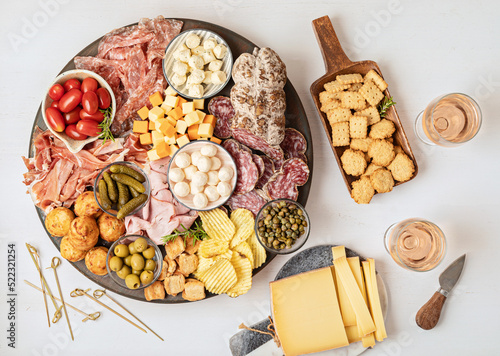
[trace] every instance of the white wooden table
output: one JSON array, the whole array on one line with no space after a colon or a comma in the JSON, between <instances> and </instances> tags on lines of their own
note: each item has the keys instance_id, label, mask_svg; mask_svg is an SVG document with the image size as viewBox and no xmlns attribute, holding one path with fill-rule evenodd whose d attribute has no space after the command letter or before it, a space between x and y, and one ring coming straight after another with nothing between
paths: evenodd
<instances>
[{"instance_id":1,"label":"white wooden table","mask_svg":"<svg viewBox=\"0 0 500 356\"><path fill-rule=\"evenodd\" d=\"M500 212L499 166L500 121L498 117L500 96L499 3L494 1L305 1L244 1L240 0L194 1L110 1L26 0L2 2L0 14L1 30L0 100L1 104L0 157L2 191L0 215L0 355L29 355L140 354L147 350L173 355L229 355L228 341L242 321L248 325L265 318L270 313L268 283L289 257L278 257L254 278L251 292L236 299L222 296L196 303L179 305L153 305L115 296L166 340L163 344L151 334L143 334L88 300L69 298L69 292L75 288L97 288L64 260L58 274L67 300L87 311L103 310L102 319L82 324L80 315L69 311L76 339L70 342L64 320L48 329L41 294L22 283L24 278L37 284L37 273L24 246L26 241L38 247L45 267L58 252L45 234L21 179L25 168L20 157L27 154L30 132L36 111L48 85L60 70L80 49L112 29L135 22L141 17L165 16L199 19L223 25L262 46L272 47L286 63L289 77L297 90L307 111L314 140L314 173L307 208L312 220L312 233L305 247L328 243L343 244L363 255L375 258L389 291L388 339L365 355L492 355L498 348L498 321L500 317L498 262L500 243L497 226ZM392 193L376 196L369 206L358 206L349 196L308 92L310 84L324 73L324 66L311 26L311 20L324 15L331 17L340 40L351 60L371 59L379 64L398 104L397 108L419 164L419 173L415 180L396 188ZM457 149L433 148L418 142L413 131L414 117L437 95L455 91L470 94L478 100L484 115L482 130L474 140ZM383 236L385 229L394 222L414 216L427 218L439 225L447 236L448 250L443 263L435 270L425 273L409 272L396 265L384 249ZM414 322L415 313L438 287L438 276L447 264L466 251L467 261L463 275L445 306L442 318L434 331L421 331ZM17 243L16 350L6 346L8 323L6 252L9 242ZM51 270L45 273L53 291L57 291Z\"/></svg>"}]
</instances>

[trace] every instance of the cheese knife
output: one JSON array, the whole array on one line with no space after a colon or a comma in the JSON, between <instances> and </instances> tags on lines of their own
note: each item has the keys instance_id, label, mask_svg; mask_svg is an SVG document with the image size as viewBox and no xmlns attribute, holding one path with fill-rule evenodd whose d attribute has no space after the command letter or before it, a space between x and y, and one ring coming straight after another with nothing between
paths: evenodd
<instances>
[{"instance_id":1,"label":"cheese knife","mask_svg":"<svg viewBox=\"0 0 500 356\"><path fill-rule=\"evenodd\" d=\"M466 253L456 260L442 272L439 277L440 289L436 292L434 294L427 303L420 308L416 315L416 322L418 326L425 330L429 330L435 327L439 320L443 306L449 294L457 282L462 272L465 263Z\"/></svg>"}]
</instances>

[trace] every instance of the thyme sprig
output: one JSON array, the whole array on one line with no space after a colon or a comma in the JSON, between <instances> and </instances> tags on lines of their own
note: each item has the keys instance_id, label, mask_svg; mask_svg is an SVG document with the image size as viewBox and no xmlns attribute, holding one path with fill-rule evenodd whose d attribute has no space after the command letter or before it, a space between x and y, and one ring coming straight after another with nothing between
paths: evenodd
<instances>
[{"instance_id":1,"label":"thyme sprig","mask_svg":"<svg viewBox=\"0 0 500 356\"><path fill-rule=\"evenodd\" d=\"M103 140L102 144L104 144L107 140L111 140L114 142L115 140L113 135L111 131L112 111L112 107L111 106L106 109L100 109L104 116L104 120L98 125L102 130L101 135L98 137Z\"/></svg>"}]
</instances>

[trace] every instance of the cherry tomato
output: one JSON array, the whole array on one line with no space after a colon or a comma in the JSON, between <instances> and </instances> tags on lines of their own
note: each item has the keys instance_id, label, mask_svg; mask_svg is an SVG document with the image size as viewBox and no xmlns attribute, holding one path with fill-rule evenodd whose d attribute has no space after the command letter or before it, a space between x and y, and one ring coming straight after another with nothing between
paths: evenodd
<instances>
[{"instance_id":1,"label":"cherry tomato","mask_svg":"<svg viewBox=\"0 0 500 356\"><path fill-rule=\"evenodd\" d=\"M45 114L47 122L52 129L57 132L61 132L64 131L65 127L65 122L63 116L59 110L55 108L51 107L50 107L46 109Z\"/></svg>"},{"instance_id":2,"label":"cherry tomato","mask_svg":"<svg viewBox=\"0 0 500 356\"><path fill-rule=\"evenodd\" d=\"M72 89L76 89L80 90L81 86L81 82L77 79L75 78L74 78L67 80L64 84L64 88L66 91L67 92L71 90Z\"/></svg>"},{"instance_id":3,"label":"cherry tomato","mask_svg":"<svg viewBox=\"0 0 500 356\"><path fill-rule=\"evenodd\" d=\"M84 93L91 91L95 92L96 91L98 87L98 83L97 80L91 77L86 77L82 82L81 87L81 91Z\"/></svg>"},{"instance_id":4,"label":"cherry tomato","mask_svg":"<svg viewBox=\"0 0 500 356\"><path fill-rule=\"evenodd\" d=\"M85 111L91 115L96 113L98 109L98 97L96 93L92 91L87 91L89 92L84 93L82 97L82 106Z\"/></svg>"},{"instance_id":5,"label":"cherry tomato","mask_svg":"<svg viewBox=\"0 0 500 356\"><path fill-rule=\"evenodd\" d=\"M83 109L79 106L76 107L76 108L64 114L64 118L66 125L72 124L76 124L80 119L80 111Z\"/></svg>"},{"instance_id":6,"label":"cherry tomato","mask_svg":"<svg viewBox=\"0 0 500 356\"><path fill-rule=\"evenodd\" d=\"M88 136L79 132L77 129L77 125L75 124L71 124L66 127L65 132L69 137L75 140L83 140L87 139Z\"/></svg>"},{"instance_id":7,"label":"cherry tomato","mask_svg":"<svg viewBox=\"0 0 500 356\"><path fill-rule=\"evenodd\" d=\"M48 94L51 99L55 101L58 101L64 95L65 91L62 85L60 84L54 84L49 90Z\"/></svg>"},{"instance_id":8,"label":"cherry tomato","mask_svg":"<svg viewBox=\"0 0 500 356\"><path fill-rule=\"evenodd\" d=\"M101 134L102 130L98 125L100 124L96 121L92 120L81 120L76 124L76 128L79 133L90 136L98 136Z\"/></svg>"},{"instance_id":9,"label":"cherry tomato","mask_svg":"<svg viewBox=\"0 0 500 356\"><path fill-rule=\"evenodd\" d=\"M96 92L97 96L98 96L99 106L100 109L106 109L110 106L111 102L111 97L107 89L103 88L99 88Z\"/></svg>"},{"instance_id":10,"label":"cherry tomato","mask_svg":"<svg viewBox=\"0 0 500 356\"><path fill-rule=\"evenodd\" d=\"M63 95L63 96L59 101L59 109L63 112L68 112L72 110L78 106L81 102L82 98L82 93L80 90L76 89L72 89Z\"/></svg>"},{"instance_id":11,"label":"cherry tomato","mask_svg":"<svg viewBox=\"0 0 500 356\"><path fill-rule=\"evenodd\" d=\"M50 106L51 107L55 107L53 108L59 109L59 101L53 101Z\"/></svg>"},{"instance_id":12,"label":"cherry tomato","mask_svg":"<svg viewBox=\"0 0 500 356\"><path fill-rule=\"evenodd\" d=\"M101 123L104 119L104 114L98 110L95 114L88 114L85 110L81 110L79 114L80 115L80 119L85 120L93 120L99 123Z\"/></svg>"}]
</instances>

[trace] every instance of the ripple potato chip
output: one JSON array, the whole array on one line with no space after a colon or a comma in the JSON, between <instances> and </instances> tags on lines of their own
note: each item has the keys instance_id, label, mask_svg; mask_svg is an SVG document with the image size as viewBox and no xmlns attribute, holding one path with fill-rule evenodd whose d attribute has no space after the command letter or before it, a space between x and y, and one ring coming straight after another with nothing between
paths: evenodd
<instances>
[{"instance_id":1,"label":"ripple potato chip","mask_svg":"<svg viewBox=\"0 0 500 356\"><path fill-rule=\"evenodd\" d=\"M209 211L200 211L199 214L202 220L203 228L212 239L221 239L226 241L230 241L233 237L235 233L236 229L235 225L233 223L222 209L217 208Z\"/></svg>"},{"instance_id":2,"label":"ripple potato chip","mask_svg":"<svg viewBox=\"0 0 500 356\"><path fill-rule=\"evenodd\" d=\"M234 253L231 259L231 263L235 270L237 277L237 281L235 285L228 289L226 293L233 298L246 293L251 289L252 283L252 265L249 259L245 256L238 253Z\"/></svg>"},{"instance_id":3,"label":"ripple potato chip","mask_svg":"<svg viewBox=\"0 0 500 356\"><path fill-rule=\"evenodd\" d=\"M231 262L225 259L219 259L216 263L212 265L209 269L201 273L198 277L199 280L205 284L205 288L210 292L216 294L221 294L226 292L233 286L237 283L237 277L235 269L231 263Z\"/></svg>"},{"instance_id":4,"label":"ripple potato chip","mask_svg":"<svg viewBox=\"0 0 500 356\"><path fill-rule=\"evenodd\" d=\"M237 252L242 255L247 257L250 261L253 267L254 259L253 254L249 244L247 242L243 242L232 248L233 252Z\"/></svg>"},{"instance_id":5,"label":"ripple potato chip","mask_svg":"<svg viewBox=\"0 0 500 356\"><path fill-rule=\"evenodd\" d=\"M251 249L253 257L253 269L255 269L259 267L265 262L267 255L266 256L266 251L262 245L258 242L255 232L253 232L247 242Z\"/></svg>"},{"instance_id":6,"label":"ripple potato chip","mask_svg":"<svg viewBox=\"0 0 500 356\"><path fill-rule=\"evenodd\" d=\"M206 239L202 241L198 249L198 253L200 257L209 258L225 253L229 248L229 241L215 238L209 238L211 239Z\"/></svg>"},{"instance_id":7,"label":"ripple potato chip","mask_svg":"<svg viewBox=\"0 0 500 356\"><path fill-rule=\"evenodd\" d=\"M248 239L254 231L255 220L252 212L246 209L235 209L231 214L230 219L234 224L236 228L236 231L230 243L230 248L233 248Z\"/></svg>"}]
</instances>

